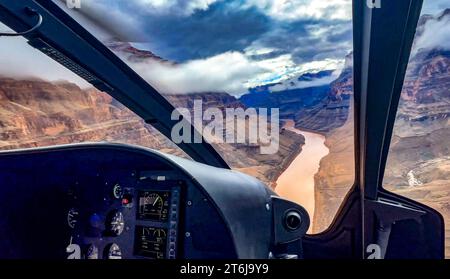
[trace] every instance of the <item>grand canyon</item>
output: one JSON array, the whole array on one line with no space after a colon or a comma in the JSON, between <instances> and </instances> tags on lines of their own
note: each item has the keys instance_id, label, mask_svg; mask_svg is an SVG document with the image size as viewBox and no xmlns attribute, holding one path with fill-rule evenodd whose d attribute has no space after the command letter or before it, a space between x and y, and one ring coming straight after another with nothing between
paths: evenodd
<instances>
[{"instance_id":1,"label":"grand canyon","mask_svg":"<svg viewBox=\"0 0 450 279\"><path fill-rule=\"evenodd\" d=\"M273 155L258 154L259 145L232 144L213 144L232 168L258 178L283 196L298 201L295 192L281 190L280 179L284 173L309 146L307 140L316 141L323 152L323 157L319 157L309 178L313 181L312 190L307 194L314 202L309 204L312 222L310 233L318 233L325 230L331 223L338 209L352 185L354 179L352 62L353 58L350 52L345 58L345 65L336 79L328 84L312 87L271 92L276 83L248 89L248 93L236 98L226 92L193 92L189 94L164 94L175 107L186 107L192 109L193 99L202 99L205 108L250 107L279 108L281 121L284 126L280 131L280 151ZM52 82L35 77L25 78L1 74L0 79L0 150L26 148L70 143L107 141L139 145L181 156L187 156L170 141L148 124L108 95L93 88L83 88L68 81ZM450 140L450 51L438 48L420 48L415 44L408 67L394 129L384 182L384 188L425 204L439 211L444 217L446 224L446 257L450 256ZM162 63L170 63L148 51L140 50L129 44L116 42L108 46L123 59L143 65L156 60ZM450 21L450 9L438 15L423 15L419 23L416 39L418 43L430 22ZM294 77L298 80L307 79L312 80L332 75L330 71L325 70ZM303 160L294 166L301 169L303 164L308 164L308 160ZM302 181L297 181L296 187L303 188Z\"/></svg>"}]
</instances>

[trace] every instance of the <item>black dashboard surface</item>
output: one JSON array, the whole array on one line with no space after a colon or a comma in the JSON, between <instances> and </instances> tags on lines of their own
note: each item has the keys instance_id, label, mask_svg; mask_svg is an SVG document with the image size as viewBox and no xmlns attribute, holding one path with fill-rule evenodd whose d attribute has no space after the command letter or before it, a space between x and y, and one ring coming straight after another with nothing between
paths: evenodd
<instances>
[{"instance_id":1,"label":"black dashboard surface","mask_svg":"<svg viewBox=\"0 0 450 279\"><path fill-rule=\"evenodd\" d=\"M229 229L207 193L195 184L192 179L172 163L156 153L128 147L96 145L43 150L0 156L0 183L0 195L3 201L0 206L0 256L4 258L144 258L154 259L167 258L233 258L237 256Z\"/></svg>"},{"instance_id":2,"label":"black dashboard surface","mask_svg":"<svg viewBox=\"0 0 450 279\"><path fill-rule=\"evenodd\" d=\"M262 259L270 257L273 251L283 254L284 244L291 243L295 245L305 234L309 225L309 218L306 211L299 205L282 199L257 179L235 171L210 166L145 148L121 144L101 143L86 143L0 152L0 254L0 258L129 259L207 259L227 258Z\"/></svg>"}]
</instances>

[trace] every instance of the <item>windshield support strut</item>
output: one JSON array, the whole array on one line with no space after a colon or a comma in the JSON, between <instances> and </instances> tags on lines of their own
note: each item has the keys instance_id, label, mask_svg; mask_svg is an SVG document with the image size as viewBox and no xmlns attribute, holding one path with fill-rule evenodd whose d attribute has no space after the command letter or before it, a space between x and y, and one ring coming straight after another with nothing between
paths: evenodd
<instances>
[{"instance_id":1,"label":"windshield support strut","mask_svg":"<svg viewBox=\"0 0 450 279\"><path fill-rule=\"evenodd\" d=\"M29 29L36 25L36 18L27 15L25 8L32 9L41 15L44 20L38 28L24 35L32 45L73 71L102 91L109 94L153 126L170 140L172 128L178 121L170 118L175 108L156 90L151 86L104 45L72 18L51 1L30 0L16 1L1 0L0 5L0 20L16 32ZM199 162L218 167L230 168L219 154L201 135L196 135L202 138L201 143L181 143L177 145L193 159ZM195 134L200 133L192 126L191 131Z\"/></svg>"}]
</instances>

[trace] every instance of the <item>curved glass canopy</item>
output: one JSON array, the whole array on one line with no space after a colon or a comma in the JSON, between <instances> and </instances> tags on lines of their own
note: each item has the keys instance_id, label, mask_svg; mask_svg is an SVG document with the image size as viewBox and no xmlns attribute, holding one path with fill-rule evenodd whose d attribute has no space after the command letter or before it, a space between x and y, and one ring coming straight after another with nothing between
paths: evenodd
<instances>
[{"instance_id":1,"label":"curved glass canopy","mask_svg":"<svg viewBox=\"0 0 450 279\"><path fill-rule=\"evenodd\" d=\"M350 0L320 1L146 1L139 0L127 1L102 0L98 1L76 1L54 0L55 4L106 46L185 116L215 149L230 167L261 179L279 194L304 205L316 221L311 232L319 232L328 227L354 180L352 59L352 4ZM197 143L195 137L183 138L183 126L179 130L165 131L173 142L186 140L189 145ZM88 86L82 79L65 78L83 88ZM47 80L55 80L38 71L34 75ZM173 120L181 119L175 112ZM173 148L164 148L165 151L172 152ZM148 145L161 150L160 146Z\"/></svg>"}]
</instances>

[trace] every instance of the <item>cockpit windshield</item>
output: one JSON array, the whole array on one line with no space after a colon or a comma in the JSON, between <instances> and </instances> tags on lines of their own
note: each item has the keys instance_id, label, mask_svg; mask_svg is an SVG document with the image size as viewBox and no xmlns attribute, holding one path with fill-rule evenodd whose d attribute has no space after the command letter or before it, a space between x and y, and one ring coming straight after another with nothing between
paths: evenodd
<instances>
[{"instance_id":1,"label":"cockpit windshield","mask_svg":"<svg viewBox=\"0 0 450 279\"><path fill-rule=\"evenodd\" d=\"M368 258L441 258L450 256L450 212L449 208L450 154L450 94L450 10L448 0L405 1L297 0L25 0L0 2L0 156L4 171L0 175L6 186L0 189L9 202L1 206L24 217L20 223L4 213L5 224L20 235L6 238L0 244L7 256L20 256L45 250L43 240L26 246L26 226L44 222L46 227L36 239L45 239L46 245L53 245L55 253L70 258L197 258L204 254L209 258ZM28 215L30 203L41 208Z\"/></svg>"},{"instance_id":2,"label":"cockpit windshield","mask_svg":"<svg viewBox=\"0 0 450 279\"><path fill-rule=\"evenodd\" d=\"M320 232L328 227L354 180L352 42L352 0L316 1L233 1L173 1L53 0L56 4L98 39L167 99L178 110L173 113L173 119L188 118L232 168L259 178L282 196L302 204L314 218L310 232ZM127 126L128 136L120 136L121 141L143 145L172 153L181 154L172 142L196 143L199 139L183 136L183 125L175 126L172 132L172 138L155 140L149 135L158 132L147 124L141 122L139 126ZM83 137L82 141L118 141L116 136L99 137L97 131L106 127L91 127L92 135ZM49 130L55 138L63 127L57 125ZM110 111L121 104L111 99L106 109ZM88 114L75 114L74 118L89 118ZM19 129L20 124L10 123L11 129ZM106 94L92 105L107 100ZM120 121L124 115L120 112L114 116ZM139 137L150 139L143 144ZM57 81L40 76L53 83ZM90 86L81 80L89 91ZM2 62L2 72L7 72ZM71 80L62 76L57 79Z\"/></svg>"},{"instance_id":3,"label":"cockpit windshield","mask_svg":"<svg viewBox=\"0 0 450 279\"><path fill-rule=\"evenodd\" d=\"M318 212L314 231L321 231L329 225L343 198L353 183L353 165L352 66L352 2L347 0L331 1L102 1L79 1L79 5L67 5L66 1L54 1L92 33L179 109L183 110L231 167L255 176L274 188L280 194L306 206L311 215L315 207ZM314 203L315 189L319 189L335 202L324 205ZM342 141L342 136L349 140Z\"/></svg>"}]
</instances>

